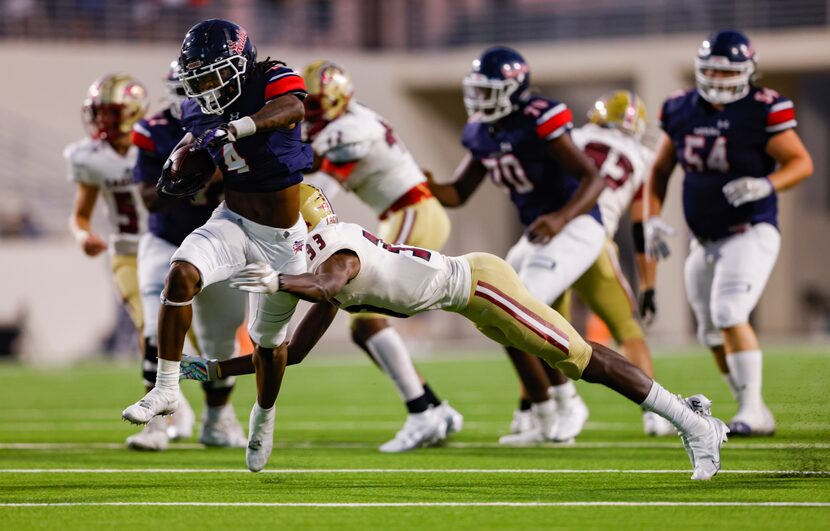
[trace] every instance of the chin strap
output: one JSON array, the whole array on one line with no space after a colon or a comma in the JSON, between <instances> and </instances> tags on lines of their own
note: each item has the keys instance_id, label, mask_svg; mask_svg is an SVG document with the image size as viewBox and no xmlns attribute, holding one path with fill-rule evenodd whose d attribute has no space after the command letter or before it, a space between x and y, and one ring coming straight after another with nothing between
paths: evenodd
<instances>
[{"instance_id":1,"label":"chin strap","mask_svg":"<svg viewBox=\"0 0 830 531\"><path fill-rule=\"evenodd\" d=\"M161 304L165 306L179 307L190 306L193 302L194 298L187 301L179 302L171 301L164 296L163 292L160 296L160 300Z\"/></svg>"}]
</instances>

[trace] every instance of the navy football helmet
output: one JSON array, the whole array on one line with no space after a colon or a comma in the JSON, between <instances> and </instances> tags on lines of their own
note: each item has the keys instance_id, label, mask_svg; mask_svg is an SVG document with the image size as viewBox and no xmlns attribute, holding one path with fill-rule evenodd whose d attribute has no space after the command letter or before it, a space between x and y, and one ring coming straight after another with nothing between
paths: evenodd
<instances>
[{"instance_id":1,"label":"navy football helmet","mask_svg":"<svg viewBox=\"0 0 830 531\"><path fill-rule=\"evenodd\" d=\"M695 61L695 74L697 90L701 97L713 104L727 104L741 99L749 93L752 78L755 73L757 64L756 55L747 36L735 30L724 30L713 33L701 45Z\"/></svg>"},{"instance_id":2,"label":"navy football helmet","mask_svg":"<svg viewBox=\"0 0 830 531\"><path fill-rule=\"evenodd\" d=\"M197 24L189 30L183 41L179 61L181 70L180 79L188 97L196 99L205 113L212 114L219 114L241 95L242 87L253 67L256 60L256 50L245 29L230 21L219 19L210 19Z\"/></svg>"},{"instance_id":3,"label":"navy football helmet","mask_svg":"<svg viewBox=\"0 0 830 531\"><path fill-rule=\"evenodd\" d=\"M523 57L516 51L507 47L497 46L486 49L481 56L472 62L472 71L464 78L463 85L465 107L469 116L484 122L494 122L510 114L522 95L529 88L529 68Z\"/></svg>"},{"instance_id":4,"label":"navy football helmet","mask_svg":"<svg viewBox=\"0 0 830 531\"><path fill-rule=\"evenodd\" d=\"M187 98L184 88L180 80L181 70L178 60L173 60L170 64L166 78L164 79L166 88L168 92L169 108L172 115L178 119L181 119L181 105Z\"/></svg>"}]
</instances>

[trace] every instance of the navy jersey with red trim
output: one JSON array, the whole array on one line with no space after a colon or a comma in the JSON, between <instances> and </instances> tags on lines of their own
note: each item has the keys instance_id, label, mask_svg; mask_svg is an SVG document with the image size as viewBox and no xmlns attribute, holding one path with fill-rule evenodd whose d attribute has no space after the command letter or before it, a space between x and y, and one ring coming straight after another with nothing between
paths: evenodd
<instances>
[{"instance_id":1,"label":"navy jersey with red trim","mask_svg":"<svg viewBox=\"0 0 830 531\"><path fill-rule=\"evenodd\" d=\"M163 165L168 157L185 133L180 121L171 114L168 109L151 117L140 120L134 127L132 133L132 141L139 149L134 175L135 182L156 184L161 174ZM178 247L188 234L205 223L220 202L221 184L197 195L193 199L176 201L163 209L149 214L149 232Z\"/></svg>"},{"instance_id":2,"label":"navy jersey with red trim","mask_svg":"<svg viewBox=\"0 0 830 531\"><path fill-rule=\"evenodd\" d=\"M265 132L259 132L210 152L223 174L225 189L241 192L264 192L281 190L301 182L303 171L311 167L313 159L313 149L301 141L301 128L298 124L292 128L283 128ZM182 105L183 123L186 130L197 137L207 130L239 118L253 114L273 99L288 94L304 99L307 93L303 79L292 69L280 65L263 72L261 68L254 68L243 86L241 96L225 109L222 115L204 114L195 100L189 99Z\"/></svg>"},{"instance_id":3,"label":"navy jersey with red trim","mask_svg":"<svg viewBox=\"0 0 830 531\"><path fill-rule=\"evenodd\" d=\"M701 98L695 89L676 93L665 101L661 114L661 127L671 139L675 147L677 159L685 173L683 184L683 201L685 217L691 230L698 238L719 239L741 231L749 224L765 222L777 226L777 197L775 193L763 199L735 207L729 204L722 190L723 186L731 180L748 176L762 178L768 176L775 169L776 161L766 153L766 144L772 136L796 126L793 103L773 90L753 86L747 96L719 110Z\"/></svg>"},{"instance_id":4,"label":"navy jersey with red trim","mask_svg":"<svg viewBox=\"0 0 830 531\"><path fill-rule=\"evenodd\" d=\"M521 222L527 226L541 215L557 211L567 203L579 186L578 179L568 174L548 152L547 143L565 134L573 127L571 111L565 104L539 96L533 95L521 103L517 109L494 124L489 124L472 120L465 125L461 142L469 151L474 159L481 162L488 169L488 174L495 184L508 189L511 199L517 208ZM599 220L599 210L595 205L590 214Z\"/></svg>"}]
</instances>

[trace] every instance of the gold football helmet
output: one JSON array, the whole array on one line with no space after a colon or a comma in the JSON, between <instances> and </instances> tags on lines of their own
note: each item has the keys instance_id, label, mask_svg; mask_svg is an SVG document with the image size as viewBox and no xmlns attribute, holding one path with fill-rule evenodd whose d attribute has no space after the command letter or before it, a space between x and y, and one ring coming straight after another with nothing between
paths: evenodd
<instances>
[{"instance_id":1,"label":"gold football helmet","mask_svg":"<svg viewBox=\"0 0 830 531\"><path fill-rule=\"evenodd\" d=\"M305 183L300 183L300 213L305 222L309 232L316 228L320 224L326 225L335 224L338 220L329 201L320 189L312 185Z\"/></svg>"},{"instance_id":2,"label":"gold football helmet","mask_svg":"<svg viewBox=\"0 0 830 531\"><path fill-rule=\"evenodd\" d=\"M86 99L83 104L83 116L85 124L90 133L93 137L102 139L119 137L130 133L134 124L143 117L149 104L146 88L134 78L127 74L108 74L98 79L89 87Z\"/></svg>"},{"instance_id":3,"label":"gold football helmet","mask_svg":"<svg viewBox=\"0 0 830 531\"><path fill-rule=\"evenodd\" d=\"M343 69L333 63L323 60L318 60L308 65L304 70L303 75L308 93L305 103L305 124L308 135L312 138L328 123L340 116L346 109L352 97L354 89L351 79Z\"/></svg>"},{"instance_id":4,"label":"gold football helmet","mask_svg":"<svg viewBox=\"0 0 830 531\"><path fill-rule=\"evenodd\" d=\"M605 127L611 127L640 139L645 131L646 123L646 109L644 103L634 92L621 90L609 94L605 94L596 101L588 114L589 122Z\"/></svg>"}]
</instances>

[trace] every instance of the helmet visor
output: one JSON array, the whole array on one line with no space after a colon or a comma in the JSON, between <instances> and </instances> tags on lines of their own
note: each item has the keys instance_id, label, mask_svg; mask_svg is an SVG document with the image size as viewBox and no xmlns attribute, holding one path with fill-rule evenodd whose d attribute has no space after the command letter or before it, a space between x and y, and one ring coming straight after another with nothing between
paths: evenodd
<instances>
[{"instance_id":1,"label":"helmet visor","mask_svg":"<svg viewBox=\"0 0 830 531\"><path fill-rule=\"evenodd\" d=\"M182 73L180 78L185 94L189 97L197 99L204 112L211 114L221 114L223 110L240 96L242 85L242 80L246 67L246 58L239 56L219 61L210 65Z\"/></svg>"},{"instance_id":2,"label":"helmet visor","mask_svg":"<svg viewBox=\"0 0 830 531\"><path fill-rule=\"evenodd\" d=\"M513 80L498 80L490 79L483 75L473 73L464 78L463 85L464 104L469 117L475 117L481 121L488 122L495 121L512 112L513 104L509 98L519 85Z\"/></svg>"},{"instance_id":3,"label":"helmet visor","mask_svg":"<svg viewBox=\"0 0 830 531\"><path fill-rule=\"evenodd\" d=\"M705 59L697 58L695 64L695 74L697 89L701 96L712 104L727 104L739 100L748 94L750 87L750 82L755 69L753 61L731 62L725 57L713 56Z\"/></svg>"}]
</instances>

